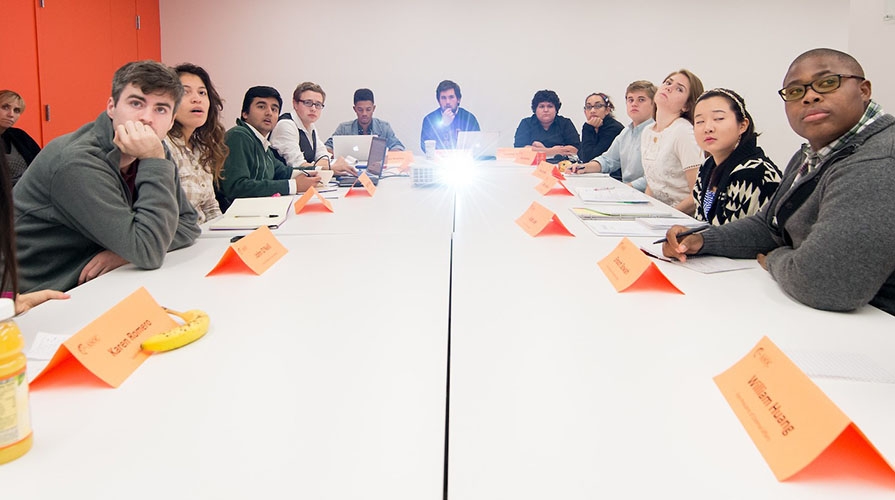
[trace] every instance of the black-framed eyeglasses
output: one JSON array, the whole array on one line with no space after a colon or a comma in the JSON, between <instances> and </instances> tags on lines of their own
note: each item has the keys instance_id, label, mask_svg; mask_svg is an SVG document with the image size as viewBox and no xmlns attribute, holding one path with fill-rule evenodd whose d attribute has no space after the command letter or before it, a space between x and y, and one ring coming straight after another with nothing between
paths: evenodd
<instances>
[{"instance_id":1,"label":"black-framed eyeglasses","mask_svg":"<svg viewBox=\"0 0 895 500\"><path fill-rule=\"evenodd\" d=\"M316 108L319 110L321 110L325 107L324 103L320 102L316 102L312 100L308 99L304 100L299 100L300 103L310 108L311 107Z\"/></svg>"},{"instance_id":2,"label":"black-framed eyeglasses","mask_svg":"<svg viewBox=\"0 0 895 500\"><path fill-rule=\"evenodd\" d=\"M807 93L809 87L819 94L824 94L832 92L840 88L841 84L843 78L855 78L863 81L865 78L857 75L841 74L826 75L815 80L806 85L796 84L788 86L778 91L778 93L784 101L792 101L800 99Z\"/></svg>"},{"instance_id":3,"label":"black-framed eyeglasses","mask_svg":"<svg viewBox=\"0 0 895 500\"><path fill-rule=\"evenodd\" d=\"M606 105L601 103L596 103L598 104L590 105L585 105L584 108L585 111L589 111L595 109L599 110L604 108L607 107Z\"/></svg>"}]
</instances>

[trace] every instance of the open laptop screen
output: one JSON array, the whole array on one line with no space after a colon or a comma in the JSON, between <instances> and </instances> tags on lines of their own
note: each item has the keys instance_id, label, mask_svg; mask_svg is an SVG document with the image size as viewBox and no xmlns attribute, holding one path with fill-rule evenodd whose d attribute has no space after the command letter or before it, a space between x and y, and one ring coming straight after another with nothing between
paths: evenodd
<instances>
[{"instance_id":1,"label":"open laptop screen","mask_svg":"<svg viewBox=\"0 0 895 500\"><path fill-rule=\"evenodd\" d=\"M367 160L367 171L369 175L381 176L386 159L387 149L386 145L387 143L386 139L373 136Z\"/></svg>"}]
</instances>

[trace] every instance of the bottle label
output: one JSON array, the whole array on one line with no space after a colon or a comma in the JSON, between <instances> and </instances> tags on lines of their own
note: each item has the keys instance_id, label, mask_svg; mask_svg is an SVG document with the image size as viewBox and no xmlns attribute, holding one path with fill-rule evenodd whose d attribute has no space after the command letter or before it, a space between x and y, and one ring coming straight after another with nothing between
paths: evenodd
<instances>
[{"instance_id":1,"label":"bottle label","mask_svg":"<svg viewBox=\"0 0 895 500\"><path fill-rule=\"evenodd\" d=\"M28 393L28 383L24 368L22 370L8 378L0 380L0 449L13 445L26 438L31 434Z\"/></svg>"}]
</instances>

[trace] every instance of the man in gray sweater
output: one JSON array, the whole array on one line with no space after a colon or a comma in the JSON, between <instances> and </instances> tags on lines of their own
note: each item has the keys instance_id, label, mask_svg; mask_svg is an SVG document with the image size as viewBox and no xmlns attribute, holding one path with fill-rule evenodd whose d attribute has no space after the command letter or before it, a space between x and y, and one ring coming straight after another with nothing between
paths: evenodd
<instances>
[{"instance_id":1,"label":"man in gray sweater","mask_svg":"<svg viewBox=\"0 0 895 500\"><path fill-rule=\"evenodd\" d=\"M50 288L64 291L128 262L146 270L160 267L167 251L190 245L200 233L195 212L182 190L176 170L161 142L173 124L176 109L184 92L177 73L155 61L141 61L127 64L115 72L108 106L95 121L50 142L36 158L14 190L15 220L21 292Z\"/></svg>"},{"instance_id":2,"label":"man in gray sweater","mask_svg":"<svg viewBox=\"0 0 895 500\"><path fill-rule=\"evenodd\" d=\"M678 240L676 235L686 229L678 225L669 229L663 251L667 256L685 260L687 255L704 253L739 258L756 258L789 296L814 308L836 311L854 310L868 303L895 316L895 224L891 221L895 212L895 119L871 99L871 86L858 62L850 55L831 49L814 49L797 57L789 68L779 92L784 101L787 117L793 130L808 141L788 164L783 180L773 198L758 214Z\"/></svg>"}]
</instances>

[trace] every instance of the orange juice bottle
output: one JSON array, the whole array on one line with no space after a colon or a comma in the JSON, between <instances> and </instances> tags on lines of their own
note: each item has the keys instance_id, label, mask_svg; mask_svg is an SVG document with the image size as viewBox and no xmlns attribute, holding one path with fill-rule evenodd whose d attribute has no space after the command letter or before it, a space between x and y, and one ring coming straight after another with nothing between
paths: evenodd
<instances>
[{"instance_id":1,"label":"orange juice bottle","mask_svg":"<svg viewBox=\"0 0 895 500\"><path fill-rule=\"evenodd\" d=\"M26 364L26 357L23 352L24 340L18 327L12 319L15 314L15 305L13 299L4 298L0 300L0 464L11 461L23 455L31 449L32 443L28 393L28 383L25 372Z\"/></svg>"}]
</instances>

